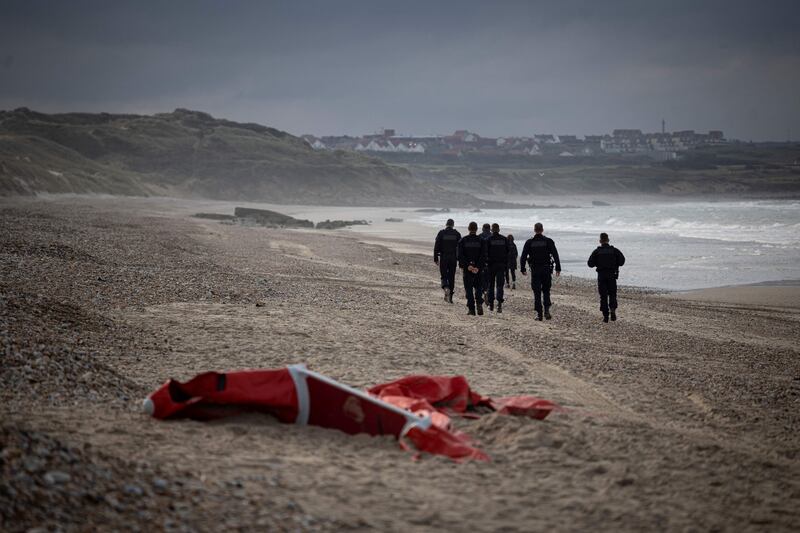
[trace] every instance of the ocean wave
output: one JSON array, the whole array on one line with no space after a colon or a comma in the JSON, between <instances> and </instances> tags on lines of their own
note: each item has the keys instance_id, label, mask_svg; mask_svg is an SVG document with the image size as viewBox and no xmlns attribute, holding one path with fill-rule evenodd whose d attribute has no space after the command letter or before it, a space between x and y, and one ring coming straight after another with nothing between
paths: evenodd
<instances>
[{"instance_id":1,"label":"ocean wave","mask_svg":"<svg viewBox=\"0 0 800 533\"><path fill-rule=\"evenodd\" d=\"M481 213L462 211L450 213L457 220L482 220L499 223L504 228L516 231L532 230L534 222L543 222L546 233L565 232L596 234L602 231L648 235L662 235L733 242L749 242L787 246L800 246L800 203L769 203L758 201L743 202L659 204L635 206L622 206L603 208L528 210L487 210ZM441 215L424 216L420 221L428 224L441 225Z\"/></svg>"}]
</instances>

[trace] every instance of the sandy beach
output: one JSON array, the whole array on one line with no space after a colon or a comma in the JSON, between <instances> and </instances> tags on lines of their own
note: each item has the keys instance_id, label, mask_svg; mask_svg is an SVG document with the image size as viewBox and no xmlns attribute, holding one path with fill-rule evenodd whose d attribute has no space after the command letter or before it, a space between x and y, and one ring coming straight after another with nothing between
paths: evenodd
<instances>
[{"instance_id":1,"label":"sandy beach","mask_svg":"<svg viewBox=\"0 0 800 533\"><path fill-rule=\"evenodd\" d=\"M0 323L3 351L0 360L0 530L15 531L59 525L65 529L212 530L548 531L637 530L796 531L800 523L800 329L796 287L752 287L721 292L669 295L629 288L621 290L618 323L602 324L593 282L566 276L553 285L553 321L535 322L526 277L508 295L503 314L467 318L460 280L454 306L442 301L435 264L418 239L401 239L385 221L370 231L296 231L225 224L191 217L196 212L231 212L233 204L169 199L53 197L45 199L0 199ZM278 367L300 363L361 389L413 373L464 375L477 390L488 395L534 394L566 407L543 421L496 415L456 422L491 456L492 462L460 464L428 455L416 461L390 438L352 437L336 431L280 424L269 417L252 415L210 423L156 421L140 413L141 400L168 378L187 379L202 371ZM403 215L397 210L375 209L373 220ZM303 218L303 207L279 210ZM367 217L356 208L351 218Z\"/></svg>"}]
</instances>

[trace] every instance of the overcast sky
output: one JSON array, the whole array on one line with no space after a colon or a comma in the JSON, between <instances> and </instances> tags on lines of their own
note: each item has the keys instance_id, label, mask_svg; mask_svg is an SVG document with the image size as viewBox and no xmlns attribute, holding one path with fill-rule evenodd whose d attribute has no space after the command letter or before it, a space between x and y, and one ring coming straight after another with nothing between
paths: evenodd
<instances>
[{"instance_id":1,"label":"overcast sky","mask_svg":"<svg viewBox=\"0 0 800 533\"><path fill-rule=\"evenodd\" d=\"M363 134L387 127L403 133L435 134L466 128L486 136L550 133L583 135L609 132L616 127L658 131L663 117L669 129L724 130L728 137L759 140L800 139L800 1L551 1L289 1L283 2L185 1L0 1L0 110L24 106L48 112L87 111L153 113L188 107L235 120L263 123L297 134Z\"/></svg>"}]
</instances>

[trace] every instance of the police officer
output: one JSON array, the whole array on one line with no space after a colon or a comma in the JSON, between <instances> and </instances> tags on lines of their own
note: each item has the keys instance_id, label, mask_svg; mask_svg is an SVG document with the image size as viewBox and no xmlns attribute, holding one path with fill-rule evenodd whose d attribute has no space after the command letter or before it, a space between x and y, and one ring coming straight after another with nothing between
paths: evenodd
<instances>
[{"instance_id":1,"label":"police officer","mask_svg":"<svg viewBox=\"0 0 800 533\"><path fill-rule=\"evenodd\" d=\"M598 278L598 289L600 296L600 309L603 315L603 323L609 322L609 314L612 321L616 321L617 297L617 281L619 269L625 262L625 258L622 252L609 244L609 235L603 231L600 235L600 246L595 249L590 256L587 263L590 268L596 267Z\"/></svg>"},{"instance_id":2,"label":"police officer","mask_svg":"<svg viewBox=\"0 0 800 533\"><path fill-rule=\"evenodd\" d=\"M487 268L482 271L482 291L484 303L487 305L489 304L489 298L487 290L489 286L489 273ZM484 223L482 226L482 232L480 235L481 238L486 241L491 237L491 227L489 223Z\"/></svg>"},{"instance_id":3,"label":"police officer","mask_svg":"<svg viewBox=\"0 0 800 533\"><path fill-rule=\"evenodd\" d=\"M552 317L549 311L551 304L550 294L552 269L554 263L556 276L560 276L561 268L559 257L554 241L543 235L543 225L538 221L534 226L535 236L525 242L520 259L520 272L524 277L526 273L526 262L530 264L531 270L531 285L534 295L534 303L538 321L542 321L543 314L549 321ZM544 309L541 307L544 302Z\"/></svg>"},{"instance_id":4,"label":"police officer","mask_svg":"<svg viewBox=\"0 0 800 533\"><path fill-rule=\"evenodd\" d=\"M453 219L448 219L446 223L446 227L438 232L435 242L434 251L434 262L439 266L441 278L441 284L444 294L444 300L452 304L453 300L454 284L457 265L457 253L458 243L461 238L461 234L453 228L454 224Z\"/></svg>"},{"instance_id":5,"label":"police officer","mask_svg":"<svg viewBox=\"0 0 800 533\"><path fill-rule=\"evenodd\" d=\"M514 238L512 234L507 234L508 246L508 265L506 275L506 288L515 289L516 274L518 257L519 257L517 246L514 242Z\"/></svg>"},{"instance_id":6,"label":"police officer","mask_svg":"<svg viewBox=\"0 0 800 533\"><path fill-rule=\"evenodd\" d=\"M502 306L504 299L504 293L503 288L508 259L508 242L506 237L500 234L500 228L499 224L495 223L491 226L492 235L487 239L487 254L488 286L486 291L488 299L487 303L489 310L494 310L494 300L497 299L497 312L502 314Z\"/></svg>"},{"instance_id":7,"label":"police officer","mask_svg":"<svg viewBox=\"0 0 800 533\"><path fill-rule=\"evenodd\" d=\"M473 221L468 226L469 234L461 239L458 244L458 263L463 272L463 281L466 294L469 315L475 315L477 306L477 315L483 315L482 298L482 278L486 263L487 250L486 241L477 235L477 223Z\"/></svg>"}]
</instances>

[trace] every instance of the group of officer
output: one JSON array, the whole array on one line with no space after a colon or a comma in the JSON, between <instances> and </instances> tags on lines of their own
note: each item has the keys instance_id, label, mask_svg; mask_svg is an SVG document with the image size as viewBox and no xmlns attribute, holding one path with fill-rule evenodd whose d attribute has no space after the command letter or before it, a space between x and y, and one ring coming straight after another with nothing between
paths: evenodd
<instances>
[{"instance_id":1,"label":"group of officer","mask_svg":"<svg viewBox=\"0 0 800 533\"><path fill-rule=\"evenodd\" d=\"M448 219L445 227L437 235L434 247L434 261L439 266L445 302L453 303L453 297L456 269L461 267L469 315L484 315L483 303L493 312L501 313L504 300L503 286L515 288L515 284L509 286L509 278L516 280L517 250L512 235L503 236L497 223L483 225L483 233L477 234L478 226L474 221L468 224L468 235L462 237L454 227L454 220ZM560 277L561 265L555 242L543 234L543 225L538 222L534 226L534 236L526 241L519 259L520 273L525 277L530 267L536 321L550 320L552 273ZM609 236L605 233L600 233L600 245L592 253L587 262L588 266L596 269L598 277L598 291L600 295L600 307L604 322L616 321L617 297L617 280L619 269L626 261L621 251L609 244Z\"/></svg>"}]
</instances>

